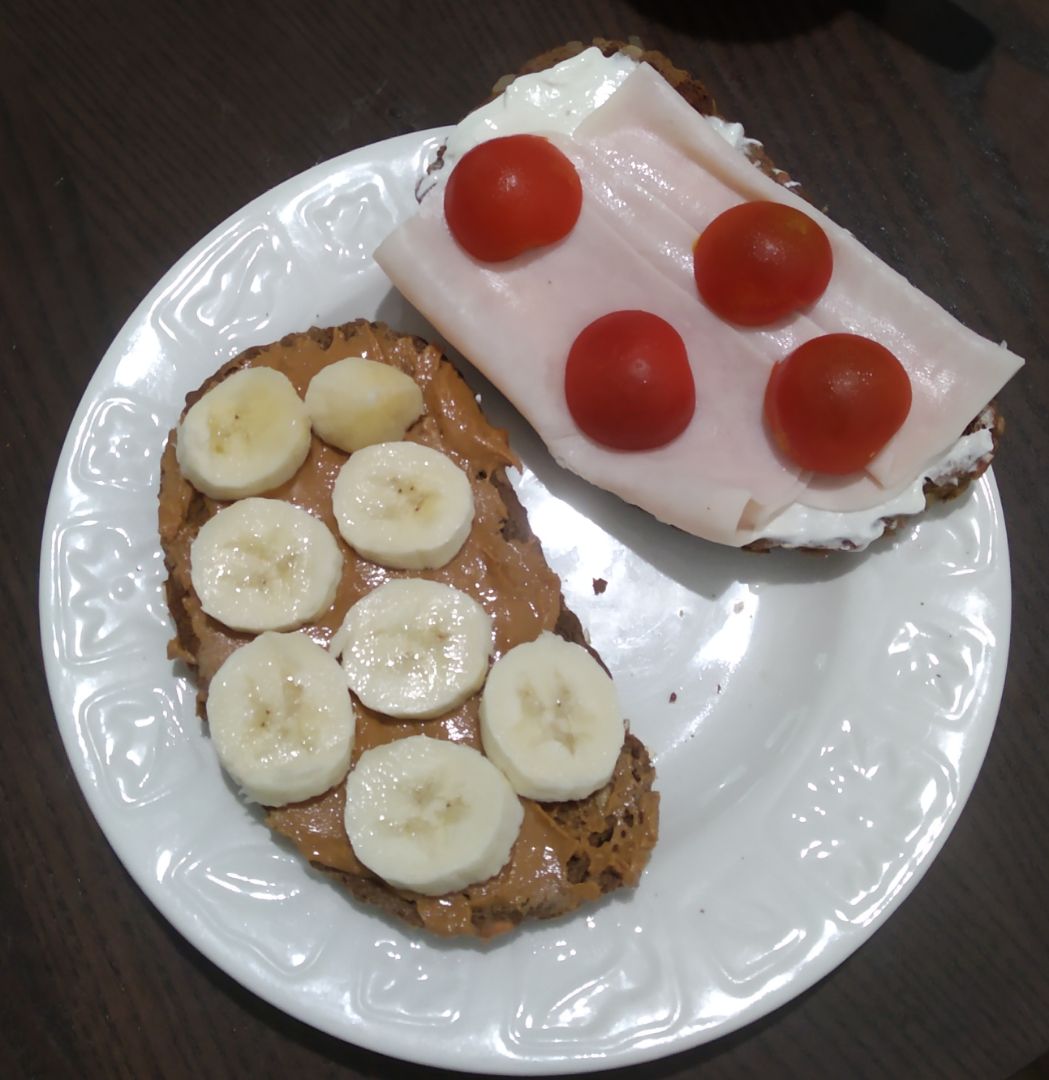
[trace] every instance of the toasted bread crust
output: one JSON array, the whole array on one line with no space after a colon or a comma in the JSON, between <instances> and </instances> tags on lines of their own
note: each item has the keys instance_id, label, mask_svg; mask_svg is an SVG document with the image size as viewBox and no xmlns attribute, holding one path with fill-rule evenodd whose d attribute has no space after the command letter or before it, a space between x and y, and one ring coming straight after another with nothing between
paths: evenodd
<instances>
[{"instance_id":1,"label":"toasted bread crust","mask_svg":"<svg viewBox=\"0 0 1049 1080\"><path fill-rule=\"evenodd\" d=\"M439 900L391 887L355 860L335 802L342 787L308 802L323 807L324 843L310 847L300 825L306 805L267 810L267 825L293 842L315 867L337 880L356 898L410 924L440 934L464 934L489 937L511 930L525 920L558 917L617 888L636 885L654 844L658 828L658 794L653 791L654 769L645 747L628 733L610 783L586 799L562 804L539 804L522 799L534 833L554 840L542 848L543 871L530 887L522 868L530 854L520 848L530 841L524 830L502 875ZM177 429L171 433L162 462L159 520L167 570L167 599L177 630L168 652L197 670L198 708L204 718L208 683L222 656L251 637L235 635L203 614L192 586L188 556L189 545L202 524L222 506L193 489L180 472L176 454ZM342 326L289 335L273 345L249 349L232 359L187 397L187 409L207 391L234 372L257 363L288 367L305 347L315 357L333 350L328 363L347 354L346 347L366 344L372 357L396 364L413 374L413 364L425 369L431 395L435 371L447 388L448 409L464 422L478 425L478 445L493 446L492 461L512 462L503 433L489 426L456 370L422 339L393 333L386 326L359 320ZM523 508L505 474L505 463L493 467L487 458L474 473L474 483L488 491L487 501L501 507L493 525L498 550L521 551L555 583L548 629L591 650L577 618L566 606L555 577L547 566ZM551 856L560 860L556 873L552 872ZM345 546L344 558L358 558ZM441 736L439 722L431 734Z\"/></svg>"}]
</instances>

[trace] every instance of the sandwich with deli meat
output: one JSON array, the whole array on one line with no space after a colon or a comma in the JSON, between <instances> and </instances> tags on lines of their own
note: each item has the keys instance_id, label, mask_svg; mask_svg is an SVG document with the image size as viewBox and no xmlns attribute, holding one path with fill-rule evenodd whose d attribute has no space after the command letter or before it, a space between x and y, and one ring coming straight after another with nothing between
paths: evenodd
<instances>
[{"instance_id":1,"label":"sandwich with deli meat","mask_svg":"<svg viewBox=\"0 0 1049 1080\"><path fill-rule=\"evenodd\" d=\"M704 87L659 54L600 40L592 47L570 46L541 58L453 130L420 187L420 208L383 241L374 257L402 293L531 423L559 464L667 522L704 539L732 546L859 550L935 501L956 496L989 465L1004 426L993 399L1023 360L973 333L815 207L739 126L721 119Z\"/></svg>"}]
</instances>

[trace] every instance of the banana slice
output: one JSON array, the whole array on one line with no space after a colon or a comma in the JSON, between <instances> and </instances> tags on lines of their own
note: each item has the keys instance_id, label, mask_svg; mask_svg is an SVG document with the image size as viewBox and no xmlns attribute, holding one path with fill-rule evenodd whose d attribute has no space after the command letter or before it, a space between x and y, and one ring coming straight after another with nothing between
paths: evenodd
<instances>
[{"instance_id":1,"label":"banana slice","mask_svg":"<svg viewBox=\"0 0 1049 1080\"><path fill-rule=\"evenodd\" d=\"M474 511L472 490L467 475L444 454L425 446L407 442L389 442L369 446L352 454L339 473L332 492L333 509L343 538L362 556L386 567L415 570L440 568L450 561L459 551L470 532Z\"/></svg>"},{"instance_id":2,"label":"banana slice","mask_svg":"<svg viewBox=\"0 0 1049 1080\"><path fill-rule=\"evenodd\" d=\"M506 864L523 819L523 807L505 777L479 752L470 747L420 735L394 741L364 752L346 781L345 827L356 856L371 870L393 886L429 895L442 895L491 878Z\"/></svg>"},{"instance_id":3,"label":"banana slice","mask_svg":"<svg viewBox=\"0 0 1049 1080\"><path fill-rule=\"evenodd\" d=\"M217 513L201 527L190 549L191 579L204 612L233 629L252 632L294 629L330 608L342 573L342 556L335 538L326 525L303 509L279 499L249 498L231 504Z\"/></svg>"},{"instance_id":4,"label":"banana slice","mask_svg":"<svg viewBox=\"0 0 1049 1080\"><path fill-rule=\"evenodd\" d=\"M221 763L250 800L276 807L319 795L338 783L348 771L355 734L355 716L343 673L334 658L304 635L266 632L234 652L221 666L210 683L207 706L210 733Z\"/></svg>"},{"instance_id":5,"label":"banana slice","mask_svg":"<svg viewBox=\"0 0 1049 1080\"><path fill-rule=\"evenodd\" d=\"M235 372L202 396L187 412L178 430L176 456L183 474L195 488L214 499L231 500L264 493L289 480L304 462L309 450L311 437L310 420L305 406L289 379L276 370L259 367Z\"/></svg>"},{"instance_id":6,"label":"banana slice","mask_svg":"<svg viewBox=\"0 0 1049 1080\"><path fill-rule=\"evenodd\" d=\"M563 801L584 798L608 782L624 741L624 724L616 690L609 676L584 648L545 631L538 639L512 648L493 665L481 698L480 713L482 742L486 755L505 773L518 794L540 801Z\"/></svg>"},{"instance_id":7,"label":"banana slice","mask_svg":"<svg viewBox=\"0 0 1049 1080\"><path fill-rule=\"evenodd\" d=\"M351 453L369 445L401 439L409 427L424 411L423 395L416 381L400 370L387 364L358 357L350 357L329 365L315 375L308 386L304 399L314 430L321 439L340 449Z\"/></svg>"},{"instance_id":8,"label":"banana slice","mask_svg":"<svg viewBox=\"0 0 1049 1080\"><path fill-rule=\"evenodd\" d=\"M492 647L492 619L474 599L452 586L421 579L399 579L389 581L370 592L350 608L332 644L333 654L341 655L347 682L366 707L393 717L421 719L436 717L461 704L483 684Z\"/></svg>"}]
</instances>

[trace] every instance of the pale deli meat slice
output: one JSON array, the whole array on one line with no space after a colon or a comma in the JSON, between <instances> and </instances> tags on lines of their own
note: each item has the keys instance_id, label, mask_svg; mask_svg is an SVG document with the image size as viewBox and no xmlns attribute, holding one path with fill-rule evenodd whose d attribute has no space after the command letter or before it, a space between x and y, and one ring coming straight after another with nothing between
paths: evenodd
<instances>
[{"instance_id":1,"label":"pale deli meat slice","mask_svg":"<svg viewBox=\"0 0 1049 1080\"><path fill-rule=\"evenodd\" d=\"M693 267L693 250L698 235L719 215L742 201L739 193L661 137L633 127L614 129L575 145L576 159L588 198L595 199L608 210L619 228L628 229L633 248L675 282L694 302L704 307L711 324L723 322L701 304L697 292ZM766 362L766 371L796 347L825 332L804 313L764 328L734 328Z\"/></svg>"},{"instance_id":2,"label":"pale deli meat slice","mask_svg":"<svg viewBox=\"0 0 1049 1080\"><path fill-rule=\"evenodd\" d=\"M628 235L634 253L663 274L703 314L696 319L707 339L724 333L727 324L698 301L693 268L693 246L700 231L719 214L740 202L739 194L665 142L637 130L628 130L585 143L573 142L569 152L580 174L587 198L605 210L609 227ZM732 386L732 380L739 379L739 364L753 364L756 358L764 365L762 377L751 388L757 397L746 413L757 420L746 430L756 444L769 439L760 419L765 387L772 366L804 342L825 332L810 318L802 314L768 327L751 329L732 328L739 337L733 363L711 372L702 338L689 350L698 392L708 389L712 401L729 392L743 392L744 386ZM738 543L749 542L783 508L752 497L739 524L749 535ZM867 507L884 502L887 492L863 476L848 491L858 506ZM797 495L808 502L809 486Z\"/></svg>"},{"instance_id":3,"label":"pale deli meat slice","mask_svg":"<svg viewBox=\"0 0 1049 1080\"><path fill-rule=\"evenodd\" d=\"M788 189L769 178L715 132L709 124L696 121L695 111L653 70L642 63L607 102L580 123L574 135L579 141L598 140L612 132L639 131L661 138L746 199L766 199L792 205L819 222L829 237L834 255L834 273L825 294L806 315L825 332L852 332L871 337L893 351L910 374L914 396L908 420L867 470L882 488L881 497L915 478L929 461L947 449L1023 363L1021 358L975 334L864 247L852 235ZM841 486L828 508L848 509L849 484ZM873 486L861 483L860 490L872 492Z\"/></svg>"},{"instance_id":4,"label":"pale deli meat slice","mask_svg":"<svg viewBox=\"0 0 1049 1080\"><path fill-rule=\"evenodd\" d=\"M636 254L634 242L596 200L586 199L574 230L559 244L501 264L483 264L467 256L449 234L439 190L423 200L419 213L399 226L379 247L374 257L406 297L436 326L445 338L478 366L533 425L557 461L584 478L651 512L659 519L710 540L735 546L745 542L738 526L745 510L755 501L772 512L797 500L805 479L779 457L763 433L761 410L769 363L732 327L711 315L696 297ZM697 413L688 429L669 445L654 450L627 453L606 449L581 435L567 409L563 386L565 360L578 333L593 320L617 309L645 309L668 321L684 339L696 379ZM572 146L559 138L554 140L572 156Z\"/></svg>"},{"instance_id":5,"label":"pale deli meat slice","mask_svg":"<svg viewBox=\"0 0 1049 1080\"><path fill-rule=\"evenodd\" d=\"M636 127L610 128L572 149L589 197L597 200L630 235L636 251L692 296L695 292L692 249L697 235L721 213L741 202L740 194L661 137ZM811 476L798 500L807 507L846 512L880 506L910 485L915 476L907 475L896 485L887 489L866 473L851 477ZM766 362L766 377L772 366L806 341L828 332L804 312L767 327L737 328ZM751 531L745 542L761 537L761 529L778 510L753 503L747 509L740 527Z\"/></svg>"},{"instance_id":6,"label":"pale deli meat slice","mask_svg":"<svg viewBox=\"0 0 1049 1080\"><path fill-rule=\"evenodd\" d=\"M625 129L592 141L582 157L588 170L588 194L595 193L614 214L627 205L634 243L647 259L688 290L695 290L691 248L697 235L721 212L741 202L738 194L707 171L701 170L674 147L646 133ZM915 475L907 473L895 484L887 488L867 474L847 477L811 476L798 501L809 507L845 512L879 506L911 484ZM805 342L830 331L818 325L808 314L799 314L765 328L738 328L767 362L767 370ZM754 505L748 510L746 523L756 528L755 539L776 510Z\"/></svg>"},{"instance_id":7,"label":"pale deli meat slice","mask_svg":"<svg viewBox=\"0 0 1049 1080\"><path fill-rule=\"evenodd\" d=\"M580 172L588 197L603 206L619 229L628 230L634 250L697 301L693 268L693 248L696 236L719 214L741 202L740 194L665 140L646 130L608 127L601 135L572 146L572 156ZM844 478L811 475L798 501L809 507L845 512L879 506L908 486L915 477L909 476L889 490L866 474ZM773 365L808 340L827 332L804 312L767 327L736 328L766 364L766 378ZM760 506L755 500L747 509L740 527L749 531L744 543L761 537L761 527L774 517L778 508ZM768 438L764 430L753 437Z\"/></svg>"}]
</instances>

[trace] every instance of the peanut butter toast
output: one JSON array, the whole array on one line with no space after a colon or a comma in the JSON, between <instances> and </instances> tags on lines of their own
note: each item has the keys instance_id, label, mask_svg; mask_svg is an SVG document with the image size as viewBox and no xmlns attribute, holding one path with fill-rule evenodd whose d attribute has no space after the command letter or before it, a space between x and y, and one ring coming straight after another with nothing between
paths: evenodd
<instances>
[{"instance_id":1,"label":"peanut butter toast","mask_svg":"<svg viewBox=\"0 0 1049 1080\"><path fill-rule=\"evenodd\" d=\"M411 376L422 390L426 410L404 437L449 455L469 475L476 511L470 534L458 555L443 568L415 573L385 569L360 557L341 540L343 571L332 607L303 629L317 644L329 645L351 604L386 580L416 575L455 586L480 600L493 619L496 657L546 631L587 647L579 621L566 607L558 579L548 565L505 472L517 463L503 432L489 425L467 384L436 347L362 319L336 328L309 330L239 354L187 399L187 409L209 390L243 368L270 367L286 375L301 396L316 372L344 356L359 356L389 364ZM266 823L315 866L343 884L358 901L379 907L410 924L443 935L497 936L525 920L557 917L618 888L637 885L657 837L659 795L653 791L654 769L644 746L628 732L609 782L586 798L562 803L542 803L522 797L524 820L507 864L492 878L447 895L429 896L393 887L366 868L355 855L342 820L346 786L341 782L317 797L266 811ZM178 465L176 428L169 439L162 462L158 523L168 572L167 597L177 630L168 654L187 663L196 675L200 714L206 715L209 684L227 657L253 637L230 629L204 612L191 577L190 548L201 527L225 505L193 488ZM447 714L426 720L396 720L356 704L356 739L351 768L368 748L419 733L480 748L478 693ZM330 497L335 478L348 455L313 435L306 461L291 479L266 495L288 501L318 517L338 536Z\"/></svg>"}]
</instances>

